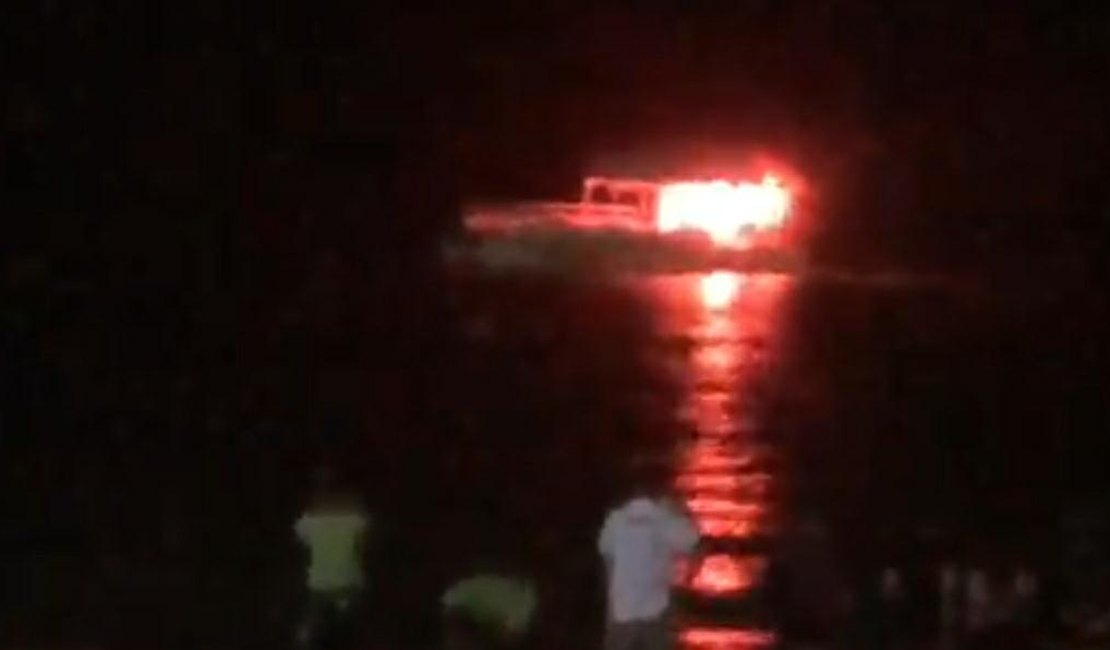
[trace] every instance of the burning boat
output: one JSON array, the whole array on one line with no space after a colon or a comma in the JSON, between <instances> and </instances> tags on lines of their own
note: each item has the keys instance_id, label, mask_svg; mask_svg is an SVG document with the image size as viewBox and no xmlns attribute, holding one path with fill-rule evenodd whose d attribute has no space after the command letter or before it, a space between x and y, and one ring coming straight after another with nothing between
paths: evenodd
<instances>
[{"instance_id":1,"label":"burning boat","mask_svg":"<svg viewBox=\"0 0 1110 650\"><path fill-rule=\"evenodd\" d=\"M650 179L616 176L585 177L578 202L523 202L504 204L481 203L468 206L463 213L463 235L445 244L445 257L451 264L488 269L521 269L571 271L606 269L620 271L689 272L719 269L742 271L784 271L796 269L803 260L792 227L793 201L791 189L776 175L767 173L755 179L711 177L674 177Z\"/></svg>"}]
</instances>

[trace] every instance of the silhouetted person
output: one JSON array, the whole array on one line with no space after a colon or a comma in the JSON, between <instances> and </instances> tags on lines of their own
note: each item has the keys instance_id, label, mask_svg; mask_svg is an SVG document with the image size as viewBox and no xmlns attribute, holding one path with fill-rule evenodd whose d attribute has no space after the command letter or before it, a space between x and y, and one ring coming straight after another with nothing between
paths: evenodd
<instances>
[{"instance_id":1,"label":"silhouetted person","mask_svg":"<svg viewBox=\"0 0 1110 650\"><path fill-rule=\"evenodd\" d=\"M469 576L451 585L442 596L444 631L444 650L500 650L517 647L528 631L538 607L537 591L532 581L522 575L510 560L494 560L486 560Z\"/></svg>"},{"instance_id":2,"label":"silhouetted person","mask_svg":"<svg viewBox=\"0 0 1110 650\"><path fill-rule=\"evenodd\" d=\"M307 591L307 609L297 636L300 647L334 647L348 643L353 633L355 603L362 594L365 583L363 560L370 522L356 493L340 488L333 472L324 469L316 477L316 486L310 505L294 524L295 535L308 552L306 581Z\"/></svg>"},{"instance_id":3,"label":"silhouetted person","mask_svg":"<svg viewBox=\"0 0 1110 650\"><path fill-rule=\"evenodd\" d=\"M608 613L604 644L605 650L667 650L675 645L675 635L670 614L672 583L676 561L682 557L694 553L699 541L699 532L692 518L676 500L668 496L663 476L647 474L639 480L629 499L608 514L599 536L598 547L605 564L608 590Z\"/></svg>"}]
</instances>

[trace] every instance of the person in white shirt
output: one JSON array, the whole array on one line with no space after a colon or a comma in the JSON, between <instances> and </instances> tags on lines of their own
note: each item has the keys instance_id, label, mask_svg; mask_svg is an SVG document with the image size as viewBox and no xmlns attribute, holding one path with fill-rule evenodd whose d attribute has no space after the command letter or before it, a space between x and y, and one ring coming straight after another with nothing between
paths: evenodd
<instances>
[{"instance_id":1,"label":"person in white shirt","mask_svg":"<svg viewBox=\"0 0 1110 650\"><path fill-rule=\"evenodd\" d=\"M327 639L350 632L353 604L365 586L364 568L362 560L370 524L357 496L338 487L332 472L324 471L317 476L317 487L311 504L294 524L295 535L308 552L308 561L306 574L308 609L298 634L298 641L303 648L318 645Z\"/></svg>"},{"instance_id":2,"label":"person in white shirt","mask_svg":"<svg viewBox=\"0 0 1110 650\"><path fill-rule=\"evenodd\" d=\"M682 557L693 555L699 543L699 532L691 517L677 501L667 497L659 482L649 479L624 503L609 513L599 535L598 548L606 567L608 587L608 617L605 635L604 650L668 650L674 646L674 632L670 624L671 589L677 563Z\"/></svg>"}]
</instances>

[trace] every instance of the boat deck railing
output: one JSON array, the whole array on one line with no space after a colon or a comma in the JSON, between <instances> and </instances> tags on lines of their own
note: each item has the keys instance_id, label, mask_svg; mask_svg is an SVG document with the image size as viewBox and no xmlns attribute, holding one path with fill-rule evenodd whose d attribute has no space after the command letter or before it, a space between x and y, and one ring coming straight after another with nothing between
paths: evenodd
<instances>
[{"instance_id":1,"label":"boat deck railing","mask_svg":"<svg viewBox=\"0 0 1110 650\"><path fill-rule=\"evenodd\" d=\"M498 205L475 205L464 213L464 223L467 231L476 234L505 234L528 230L558 228L589 229L624 229L636 231L654 231L655 225L653 220L636 207L620 204L605 204L562 202L542 202L535 201Z\"/></svg>"}]
</instances>

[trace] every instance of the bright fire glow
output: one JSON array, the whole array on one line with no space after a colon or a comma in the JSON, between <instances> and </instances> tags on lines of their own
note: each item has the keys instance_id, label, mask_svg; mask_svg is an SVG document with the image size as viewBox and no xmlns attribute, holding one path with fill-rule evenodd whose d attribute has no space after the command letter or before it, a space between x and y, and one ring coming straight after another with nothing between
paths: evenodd
<instances>
[{"instance_id":1,"label":"bright fire glow","mask_svg":"<svg viewBox=\"0 0 1110 650\"><path fill-rule=\"evenodd\" d=\"M715 554L704 558L696 575L691 582L691 587L698 592L709 594L720 594L743 591L750 588L757 582L766 562L758 558L738 558L724 554Z\"/></svg>"},{"instance_id":2,"label":"bright fire glow","mask_svg":"<svg viewBox=\"0 0 1110 650\"><path fill-rule=\"evenodd\" d=\"M777 349L784 301L792 285L785 277L716 272L657 280L663 308L660 313L660 326L669 335L687 335L693 344L681 353L688 390L673 414L690 432L675 446L679 463L674 483L704 537L713 541L746 543L773 533L775 525L773 457L751 433L761 428L758 389L760 377ZM748 593L760 584L767 566L764 555L743 553L723 546L695 567L688 563L679 565L675 580L696 594L711 598L734 598ZM686 639L685 647L727 648L746 647L742 640L713 636Z\"/></svg>"},{"instance_id":3,"label":"bright fire glow","mask_svg":"<svg viewBox=\"0 0 1110 650\"><path fill-rule=\"evenodd\" d=\"M774 229L782 226L790 208L790 194L777 178L767 174L760 183L747 182L733 183L722 180L703 182L679 182L665 184L660 188L657 217L657 225L660 232L665 233L687 230L703 231L717 244L740 243L747 232Z\"/></svg>"},{"instance_id":4,"label":"bright fire glow","mask_svg":"<svg viewBox=\"0 0 1110 650\"><path fill-rule=\"evenodd\" d=\"M721 310L730 305L740 290L741 276L735 273L718 271L702 277L700 281L700 290L702 301L706 308L712 310Z\"/></svg>"},{"instance_id":5,"label":"bright fire glow","mask_svg":"<svg viewBox=\"0 0 1110 650\"><path fill-rule=\"evenodd\" d=\"M713 628L695 627L684 630L681 634L681 646L688 650L753 650L767 648L774 646L776 640L773 634L754 630L735 628Z\"/></svg>"}]
</instances>

